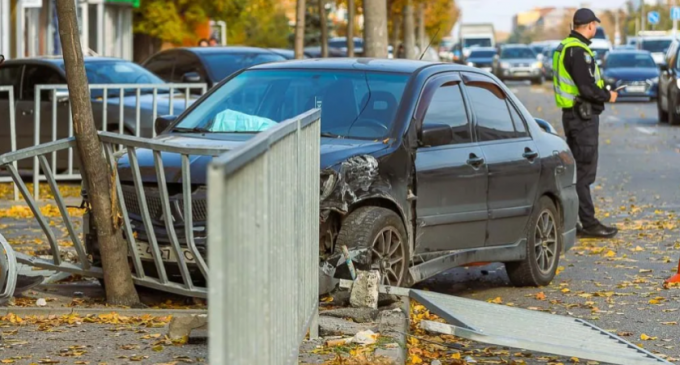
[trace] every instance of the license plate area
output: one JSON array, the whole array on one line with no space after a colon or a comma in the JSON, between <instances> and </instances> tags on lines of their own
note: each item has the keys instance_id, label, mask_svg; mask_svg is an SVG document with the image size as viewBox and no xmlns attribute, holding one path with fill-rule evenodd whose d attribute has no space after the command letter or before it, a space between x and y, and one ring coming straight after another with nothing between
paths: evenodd
<instances>
[{"instance_id":1,"label":"license plate area","mask_svg":"<svg viewBox=\"0 0 680 365\"><path fill-rule=\"evenodd\" d=\"M153 261L154 259L151 247L148 243L144 242L137 241L137 252L139 256L142 260L149 261ZM159 249L161 258L163 262L176 263L179 261L174 251L171 247L167 246L160 246ZM183 256L186 263L196 263L193 253L187 248L181 248L181 253Z\"/></svg>"},{"instance_id":2,"label":"license plate area","mask_svg":"<svg viewBox=\"0 0 680 365\"><path fill-rule=\"evenodd\" d=\"M644 86L629 86L624 90L629 93L643 93L646 91L646 87Z\"/></svg>"}]
</instances>

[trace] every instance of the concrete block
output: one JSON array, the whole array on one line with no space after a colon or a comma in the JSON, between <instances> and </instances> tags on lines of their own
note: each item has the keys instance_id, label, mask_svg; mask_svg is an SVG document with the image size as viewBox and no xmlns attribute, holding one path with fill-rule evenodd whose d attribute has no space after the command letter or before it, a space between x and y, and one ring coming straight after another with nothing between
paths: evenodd
<instances>
[{"instance_id":1,"label":"concrete block","mask_svg":"<svg viewBox=\"0 0 680 365\"><path fill-rule=\"evenodd\" d=\"M376 321L380 312L376 309L368 308L339 308L320 312L320 316L326 316L340 318L349 318L358 323L368 323Z\"/></svg>"},{"instance_id":2,"label":"concrete block","mask_svg":"<svg viewBox=\"0 0 680 365\"><path fill-rule=\"evenodd\" d=\"M378 303L380 276L379 272L375 270L371 271L365 271L357 270L357 277L352 288L350 296L350 305L354 307L361 307L377 309Z\"/></svg>"},{"instance_id":3,"label":"concrete block","mask_svg":"<svg viewBox=\"0 0 680 365\"><path fill-rule=\"evenodd\" d=\"M324 337L337 335L352 336L361 331L370 330L377 332L377 325L373 324L366 324L356 323L337 318L320 316L319 319L319 332L320 336Z\"/></svg>"},{"instance_id":4,"label":"concrete block","mask_svg":"<svg viewBox=\"0 0 680 365\"><path fill-rule=\"evenodd\" d=\"M172 318L169 325L168 336L173 342L184 344L188 342L190 334L194 330L207 330L207 315L203 314L198 315L178 316Z\"/></svg>"}]
</instances>

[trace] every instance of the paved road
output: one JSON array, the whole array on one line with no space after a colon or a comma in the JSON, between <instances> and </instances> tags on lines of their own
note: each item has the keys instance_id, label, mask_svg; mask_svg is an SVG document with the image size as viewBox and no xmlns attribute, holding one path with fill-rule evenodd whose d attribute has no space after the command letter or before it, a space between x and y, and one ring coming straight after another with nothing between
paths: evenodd
<instances>
[{"instance_id":1,"label":"paved road","mask_svg":"<svg viewBox=\"0 0 680 365\"><path fill-rule=\"evenodd\" d=\"M676 359L680 357L680 329L677 309L680 289L662 290L662 281L675 272L680 254L679 222L675 212L680 209L680 128L657 123L656 103L630 102L609 106L601 118L600 159L597 183L593 191L600 218L607 223L617 225L623 230L616 240L582 240L559 263L564 269L550 286L542 288L514 288L510 286L503 265L496 264L483 267L454 269L420 285L431 290L482 300L497 300L520 307L544 310L559 314L568 314L588 320L600 327L624 335L627 340ZM535 116L548 120L562 133L561 112L555 107L550 89L511 83L512 90ZM643 334L657 339L641 341Z\"/></svg>"}]
</instances>

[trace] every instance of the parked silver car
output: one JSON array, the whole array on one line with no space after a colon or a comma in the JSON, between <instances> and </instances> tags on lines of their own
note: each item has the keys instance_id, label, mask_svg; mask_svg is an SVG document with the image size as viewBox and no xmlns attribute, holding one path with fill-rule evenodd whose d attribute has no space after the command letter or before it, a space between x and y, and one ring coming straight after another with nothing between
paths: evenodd
<instances>
[{"instance_id":1,"label":"parked silver car","mask_svg":"<svg viewBox=\"0 0 680 365\"><path fill-rule=\"evenodd\" d=\"M498 78L504 81L509 80L529 80L534 84L539 85L544 82L544 77L542 69L542 63L537 59L537 55L529 46L517 44L502 46L498 54L494 59L493 72Z\"/></svg>"}]
</instances>

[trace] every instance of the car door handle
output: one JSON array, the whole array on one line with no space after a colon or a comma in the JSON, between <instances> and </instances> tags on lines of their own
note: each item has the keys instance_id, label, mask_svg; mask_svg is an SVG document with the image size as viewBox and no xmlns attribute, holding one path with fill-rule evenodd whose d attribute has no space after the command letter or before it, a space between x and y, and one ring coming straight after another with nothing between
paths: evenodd
<instances>
[{"instance_id":1,"label":"car door handle","mask_svg":"<svg viewBox=\"0 0 680 365\"><path fill-rule=\"evenodd\" d=\"M522 156L526 159L530 161L532 161L538 157L538 152L536 152L527 147L526 149L525 147L525 151Z\"/></svg>"},{"instance_id":2,"label":"car door handle","mask_svg":"<svg viewBox=\"0 0 680 365\"><path fill-rule=\"evenodd\" d=\"M470 153L469 158L466 162L469 165L476 169L480 167L480 166L484 164L484 159L480 157L473 153Z\"/></svg>"},{"instance_id":3,"label":"car door handle","mask_svg":"<svg viewBox=\"0 0 680 365\"><path fill-rule=\"evenodd\" d=\"M28 116L33 115L33 110L23 110L21 114L23 115L21 116Z\"/></svg>"}]
</instances>

